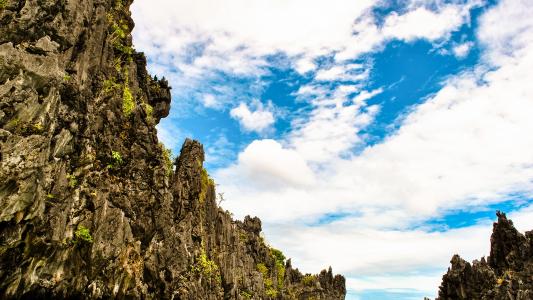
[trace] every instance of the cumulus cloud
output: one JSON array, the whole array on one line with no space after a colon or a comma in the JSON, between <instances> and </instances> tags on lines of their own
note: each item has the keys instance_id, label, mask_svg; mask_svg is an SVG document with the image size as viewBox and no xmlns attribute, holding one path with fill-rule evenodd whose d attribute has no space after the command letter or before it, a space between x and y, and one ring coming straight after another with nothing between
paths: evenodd
<instances>
[{"instance_id":1,"label":"cumulus cloud","mask_svg":"<svg viewBox=\"0 0 533 300\"><path fill-rule=\"evenodd\" d=\"M272 104L270 103L265 107L261 102L256 100L252 102L251 107L250 107L245 103L240 103L238 107L233 108L230 112L231 117L239 121L241 127L246 131L254 131L260 133L264 131L270 127L275 121Z\"/></svg>"},{"instance_id":2,"label":"cumulus cloud","mask_svg":"<svg viewBox=\"0 0 533 300\"><path fill-rule=\"evenodd\" d=\"M236 173L251 181L253 185L260 187L275 189L283 186L304 187L312 185L315 181L314 174L304 159L294 150L285 148L275 140L266 139L264 140L257 140L248 145L244 151L238 156L238 167L243 169L235 170L225 170L226 173Z\"/></svg>"}]
</instances>

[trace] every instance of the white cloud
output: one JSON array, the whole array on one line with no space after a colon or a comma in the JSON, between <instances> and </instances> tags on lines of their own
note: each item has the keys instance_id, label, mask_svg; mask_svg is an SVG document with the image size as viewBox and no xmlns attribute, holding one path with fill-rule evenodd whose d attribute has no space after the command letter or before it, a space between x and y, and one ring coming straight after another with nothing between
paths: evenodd
<instances>
[{"instance_id":1,"label":"white cloud","mask_svg":"<svg viewBox=\"0 0 533 300\"><path fill-rule=\"evenodd\" d=\"M466 57L469 53L471 49L474 45L472 42L466 42L454 46L452 49L454 55L458 58L462 58Z\"/></svg>"},{"instance_id":2,"label":"white cloud","mask_svg":"<svg viewBox=\"0 0 533 300\"><path fill-rule=\"evenodd\" d=\"M348 64L344 65L333 66L328 69L322 69L317 72L315 76L315 80L322 81L336 81L340 80L345 81L349 80L352 81L357 81L362 80L367 78L368 74L364 72L362 65L358 64Z\"/></svg>"},{"instance_id":3,"label":"white cloud","mask_svg":"<svg viewBox=\"0 0 533 300\"><path fill-rule=\"evenodd\" d=\"M367 126L371 122L378 111L377 106L367 107L363 97L370 98L378 93L371 94L366 91L359 91L358 85L339 85L332 94L324 93L312 86L301 87L297 94L304 96L313 95L318 97L311 97L311 103L313 108L309 113L292 119L292 130L290 134L288 143L307 160L311 162L327 162L348 151L363 140L358 136L359 131ZM358 92L357 102L350 101L350 95Z\"/></svg>"},{"instance_id":4,"label":"white cloud","mask_svg":"<svg viewBox=\"0 0 533 300\"><path fill-rule=\"evenodd\" d=\"M239 121L242 128L247 131L254 131L260 133L264 131L270 127L275 121L274 115L272 111L273 109L271 102L265 107L261 102L256 100L252 102L251 108L255 110L251 111L250 108L246 103L240 103L238 107L233 108L230 112L231 117Z\"/></svg>"},{"instance_id":5,"label":"white cloud","mask_svg":"<svg viewBox=\"0 0 533 300\"><path fill-rule=\"evenodd\" d=\"M244 169L236 170L238 174L247 178L256 186L270 188L277 188L285 186L300 186L302 187L309 186L315 183L314 174L309 167L306 162L296 151L282 147L282 145L273 140L266 139L264 140L257 140L253 142L239 155L237 166ZM230 171L226 170L225 172L233 173L235 170Z\"/></svg>"},{"instance_id":6,"label":"white cloud","mask_svg":"<svg viewBox=\"0 0 533 300\"><path fill-rule=\"evenodd\" d=\"M310 58L301 58L297 60L295 65L294 67L297 72L301 74L304 74L314 70L318 67L317 66Z\"/></svg>"},{"instance_id":7,"label":"white cloud","mask_svg":"<svg viewBox=\"0 0 533 300\"><path fill-rule=\"evenodd\" d=\"M221 107L221 104L213 94L206 94L202 96L201 100L203 104L206 108L214 108L216 109Z\"/></svg>"},{"instance_id":8,"label":"white cloud","mask_svg":"<svg viewBox=\"0 0 533 300\"><path fill-rule=\"evenodd\" d=\"M446 38L449 32L457 28L465 22L465 18L469 16L469 6L447 5L435 12L427 9L424 7L420 7L401 15L394 12L389 15L385 20L385 24L381 30L383 35L387 38L402 39L400 40L410 41L423 38L432 41L439 39Z\"/></svg>"},{"instance_id":9,"label":"white cloud","mask_svg":"<svg viewBox=\"0 0 533 300\"><path fill-rule=\"evenodd\" d=\"M402 40L408 42L418 39L423 39L434 42L448 39L451 32L458 30L461 25L469 21L470 17L470 11L472 8L480 5L480 1L473 0L460 4L443 4L437 1L436 8L428 9L432 2L422 1L411 1L408 10L401 14L397 12L393 12L386 16L382 26L378 25L374 15L368 13L361 16L355 23L352 29L355 34L351 37L350 42L339 49L335 56L336 60L341 62L348 59L359 56L370 51L378 49L391 40Z\"/></svg>"}]
</instances>

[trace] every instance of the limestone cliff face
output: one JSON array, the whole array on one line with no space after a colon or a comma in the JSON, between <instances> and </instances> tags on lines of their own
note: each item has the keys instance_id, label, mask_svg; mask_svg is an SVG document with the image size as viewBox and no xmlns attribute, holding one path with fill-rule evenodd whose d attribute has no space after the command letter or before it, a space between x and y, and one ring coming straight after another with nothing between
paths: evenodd
<instances>
[{"instance_id":1,"label":"limestone cliff face","mask_svg":"<svg viewBox=\"0 0 533 300\"><path fill-rule=\"evenodd\" d=\"M528 300L533 299L533 231L528 232L524 235L518 232L513 225L512 221L507 219L504 213L497 212L498 220L493 226L493 232L491 238L491 250L488 259L483 258L471 264L465 261L456 254L451 261L452 266L444 276L439 292L439 300L471 299L496 300Z\"/></svg>"},{"instance_id":2,"label":"limestone cliff face","mask_svg":"<svg viewBox=\"0 0 533 300\"><path fill-rule=\"evenodd\" d=\"M133 51L130 34L133 24L130 17L128 0L0 0L0 299L72 298L77 299L124 298L138 299L345 299L345 279L329 270L316 275L302 275L281 252L266 245L260 235L261 220L248 217L242 222L234 220L216 204L214 184L203 167L204 153L201 144L187 139L176 162L171 162L165 149L158 143L155 126L170 110L170 88L165 80L156 80L147 74L145 55Z\"/></svg>"}]
</instances>

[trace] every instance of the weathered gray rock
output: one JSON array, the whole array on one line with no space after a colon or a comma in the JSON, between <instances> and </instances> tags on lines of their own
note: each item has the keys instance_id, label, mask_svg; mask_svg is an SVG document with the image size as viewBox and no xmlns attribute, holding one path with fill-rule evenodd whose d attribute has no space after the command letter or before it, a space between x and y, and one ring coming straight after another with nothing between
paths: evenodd
<instances>
[{"instance_id":1,"label":"weathered gray rock","mask_svg":"<svg viewBox=\"0 0 533 300\"><path fill-rule=\"evenodd\" d=\"M474 261L473 266L456 255L451 260L452 265L444 276L440 287L438 299L445 300L465 299L502 300L520 300L533 299L533 263L532 232L527 232L525 236L517 231L513 225L512 221L507 219L504 213L497 212L498 221L494 223L491 239L491 251L488 260Z\"/></svg>"},{"instance_id":2,"label":"weathered gray rock","mask_svg":"<svg viewBox=\"0 0 533 300\"><path fill-rule=\"evenodd\" d=\"M133 51L130 32L133 26L129 11L130 0L62 0L22 1L8 0L0 11L0 299L70 298L75 299L106 299L110 298L151 299L343 299L345 294L344 277L325 270L318 275L303 275L278 251L267 246L260 235L260 219L247 217L243 222L234 220L216 204L214 184L203 167L204 152L201 144L187 139L179 156L173 164L165 149L158 143L155 125L170 112L170 88L165 80L156 80L147 73L145 55Z\"/></svg>"}]
</instances>

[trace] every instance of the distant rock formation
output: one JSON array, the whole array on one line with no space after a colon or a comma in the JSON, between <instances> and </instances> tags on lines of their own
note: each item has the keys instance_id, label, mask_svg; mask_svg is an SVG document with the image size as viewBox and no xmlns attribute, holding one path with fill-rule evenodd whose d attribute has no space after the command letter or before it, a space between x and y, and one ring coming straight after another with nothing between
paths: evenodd
<instances>
[{"instance_id":1,"label":"distant rock formation","mask_svg":"<svg viewBox=\"0 0 533 300\"><path fill-rule=\"evenodd\" d=\"M451 260L451 267L443 277L439 292L439 300L472 299L495 300L533 300L533 231L528 231L524 235L518 232L513 225L512 221L507 219L505 213L497 212L498 220L493 226L490 255L487 259L475 260L472 265L456 255Z\"/></svg>"},{"instance_id":2,"label":"distant rock formation","mask_svg":"<svg viewBox=\"0 0 533 300\"><path fill-rule=\"evenodd\" d=\"M167 81L154 79L147 73L145 56L132 48L130 33L134 25L130 16L128 0L54 0L32 1L0 0L0 299L191 299L345 299L345 277L332 274L331 268L316 275L302 275L281 252L268 246L261 236L261 220L247 216L243 222L232 220L230 213L218 207L215 197L215 185L203 167L204 151L200 142L186 140L179 156L173 163L167 150L158 142L155 125L170 112L170 90Z\"/></svg>"}]
</instances>

